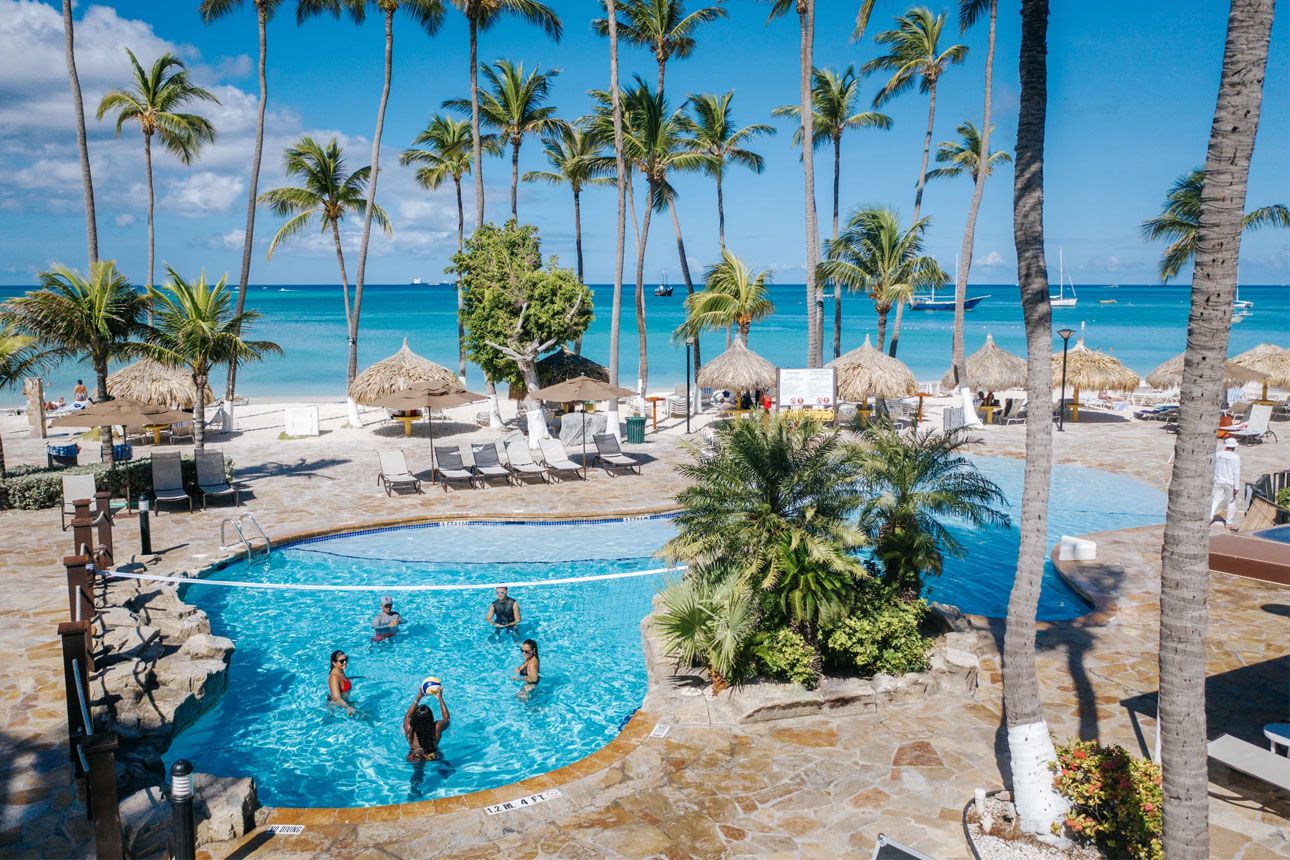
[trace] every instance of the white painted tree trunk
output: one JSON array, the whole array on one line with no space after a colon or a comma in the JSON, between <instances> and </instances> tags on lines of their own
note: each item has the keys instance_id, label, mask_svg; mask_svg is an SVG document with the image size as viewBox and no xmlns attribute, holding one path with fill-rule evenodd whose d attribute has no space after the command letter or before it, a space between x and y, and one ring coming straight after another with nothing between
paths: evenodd
<instances>
[{"instance_id":1,"label":"white painted tree trunk","mask_svg":"<svg viewBox=\"0 0 1290 860\"><path fill-rule=\"evenodd\" d=\"M487 387L488 397L489 425L490 429L501 429L505 426L500 413L498 396L495 383L489 381Z\"/></svg>"},{"instance_id":2,"label":"white painted tree trunk","mask_svg":"<svg viewBox=\"0 0 1290 860\"><path fill-rule=\"evenodd\" d=\"M1013 793L1022 830L1030 833L1045 834L1050 822L1061 819L1067 808L1066 802L1053 787L1053 772L1048 765L1056 760L1056 753L1046 720L1033 723L1008 727L1008 742L1013 781Z\"/></svg>"},{"instance_id":3,"label":"white painted tree trunk","mask_svg":"<svg viewBox=\"0 0 1290 860\"><path fill-rule=\"evenodd\" d=\"M607 424L606 431L613 434L615 438L621 442L622 439L621 424L619 416L619 403L617 399L609 401L607 412Z\"/></svg>"},{"instance_id":4,"label":"white painted tree trunk","mask_svg":"<svg viewBox=\"0 0 1290 860\"><path fill-rule=\"evenodd\" d=\"M965 387L959 389L959 395L964 412L964 427L981 427L982 423L976 412L976 408L973 402L973 395L969 388Z\"/></svg>"},{"instance_id":5,"label":"white painted tree trunk","mask_svg":"<svg viewBox=\"0 0 1290 860\"><path fill-rule=\"evenodd\" d=\"M526 415L529 445L536 448L538 441L551 438L547 425L545 412L539 401L525 398L524 407Z\"/></svg>"},{"instance_id":6,"label":"white painted tree trunk","mask_svg":"<svg viewBox=\"0 0 1290 860\"><path fill-rule=\"evenodd\" d=\"M361 428L363 424L360 412L359 413L358 404L351 396L347 401L348 420L351 427L357 428Z\"/></svg>"}]
</instances>

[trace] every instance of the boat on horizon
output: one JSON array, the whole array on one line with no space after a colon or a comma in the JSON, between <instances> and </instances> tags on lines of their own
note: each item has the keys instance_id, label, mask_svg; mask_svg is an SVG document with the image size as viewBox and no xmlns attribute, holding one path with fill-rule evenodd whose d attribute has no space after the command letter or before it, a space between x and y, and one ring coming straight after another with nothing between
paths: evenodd
<instances>
[{"instance_id":1,"label":"boat on horizon","mask_svg":"<svg viewBox=\"0 0 1290 860\"><path fill-rule=\"evenodd\" d=\"M665 271L662 278L662 282L655 287L653 294L658 297L669 297L673 295L674 288L668 282L667 276Z\"/></svg>"},{"instance_id":2,"label":"boat on horizon","mask_svg":"<svg viewBox=\"0 0 1290 860\"><path fill-rule=\"evenodd\" d=\"M1078 299L1072 282L1070 283L1071 297L1065 297L1065 291L1067 279L1064 269L1064 251L1059 245L1059 293L1055 295L1050 293L1050 306L1056 308L1076 307Z\"/></svg>"},{"instance_id":3,"label":"boat on horizon","mask_svg":"<svg viewBox=\"0 0 1290 860\"><path fill-rule=\"evenodd\" d=\"M420 277L415 277L410 280L410 285L423 285L423 279Z\"/></svg>"},{"instance_id":4,"label":"boat on horizon","mask_svg":"<svg viewBox=\"0 0 1290 860\"><path fill-rule=\"evenodd\" d=\"M910 310L943 311L954 311L956 302L953 297L946 299L938 298L935 287L933 287L930 293L912 295L909 301ZM965 297L963 305L965 311L972 309L991 296L987 295Z\"/></svg>"}]
</instances>

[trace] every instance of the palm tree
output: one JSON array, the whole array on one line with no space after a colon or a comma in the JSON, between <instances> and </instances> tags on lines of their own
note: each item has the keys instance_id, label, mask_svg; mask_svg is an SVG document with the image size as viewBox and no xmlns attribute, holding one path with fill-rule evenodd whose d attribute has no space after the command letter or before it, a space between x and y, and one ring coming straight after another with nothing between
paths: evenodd
<instances>
[{"instance_id":1,"label":"palm tree","mask_svg":"<svg viewBox=\"0 0 1290 860\"><path fill-rule=\"evenodd\" d=\"M869 208L856 211L838 239L829 243L825 260L820 267L821 276L852 291L865 290L873 300L878 318L878 349L882 350L885 344L887 320L893 304L906 301L916 289L942 282L944 274L935 259L922 253L924 233L931 219L925 218L915 222L907 229L902 228L898 215L890 208ZM893 330L893 340L899 337L898 328Z\"/></svg>"},{"instance_id":2,"label":"palm tree","mask_svg":"<svg viewBox=\"0 0 1290 860\"><path fill-rule=\"evenodd\" d=\"M744 167L757 174L763 173L765 162L761 155L745 148L745 144L758 136L776 134L774 126L759 123L740 128L736 127L731 106L734 90L719 95L707 93L691 95L686 104L693 113L684 117L683 128L689 136L685 143L690 150L706 156L704 171L715 179L716 187L720 249L725 249L723 183L726 165L730 163Z\"/></svg>"},{"instance_id":3,"label":"palm tree","mask_svg":"<svg viewBox=\"0 0 1290 860\"><path fill-rule=\"evenodd\" d=\"M256 12L258 35L258 73L259 93L255 147L251 168L247 204L247 212L236 311L241 314L244 310L252 256L255 215L259 175L262 159L265 118L268 97L266 68L267 56L267 23L276 11L282 0L252 0ZM200 0L199 10L207 23L218 19L243 6L243 0ZM231 403L235 395L237 365L233 362L228 369L225 399Z\"/></svg>"},{"instance_id":4,"label":"palm tree","mask_svg":"<svg viewBox=\"0 0 1290 860\"><path fill-rule=\"evenodd\" d=\"M548 135L559 130L563 123L555 116L556 110L554 106L544 104L549 98L551 81L559 74L559 70L541 72L538 66L526 75L524 65L502 59L483 69L491 89L477 106L484 124L497 131L498 139L512 146L511 217L517 220L517 192L519 180L519 155L522 142L527 135ZM444 100L444 107L463 112L476 109L475 101L468 102L464 99L455 98Z\"/></svg>"},{"instance_id":5,"label":"palm tree","mask_svg":"<svg viewBox=\"0 0 1290 860\"><path fill-rule=\"evenodd\" d=\"M141 331L139 318L146 304L143 296L132 288L127 277L116 269L115 261L107 260L91 265L88 276L59 264L38 275L43 288L6 302L2 319L23 333L36 338L45 354L51 358L87 359L94 371L96 379L94 399L99 401L112 399L106 390L109 361L131 354L137 346L131 339ZM110 465L114 462L110 432L103 435L103 462Z\"/></svg>"},{"instance_id":6,"label":"palm tree","mask_svg":"<svg viewBox=\"0 0 1290 860\"><path fill-rule=\"evenodd\" d=\"M696 337L704 331L716 331L734 325L743 343L747 345L751 323L766 318L773 313L774 307L768 296L768 286L772 274L767 270L753 273L727 249L723 249L721 262L710 267L705 275L705 289L686 298L687 320L675 331L678 338Z\"/></svg>"},{"instance_id":7,"label":"palm tree","mask_svg":"<svg viewBox=\"0 0 1290 860\"><path fill-rule=\"evenodd\" d=\"M693 33L700 25L726 16L726 11L719 5L702 8L686 15L683 0L625 0L622 11L624 20L617 24L619 36L627 42L652 50L658 66L657 90L663 93L666 64L673 57L684 59L691 56L697 44ZM606 19L593 20L593 29L601 35L607 35L608 23Z\"/></svg>"},{"instance_id":8,"label":"palm tree","mask_svg":"<svg viewBox=\"0 0 1290 860\"><path fill-rule=\"evenodd\" d=\"M66 63L75 116L76 136L85 206L88 254L88 262L91 266L98 261L98 244L95 202L89 155L82 94L75 60L74 39L74 26L72 14L72 0L63 0L62 7ZM3 470L2 450L0 452L0 470Z\"/></svg>"},{"instance_id":9,"label":"palm tree","mask_svg":"<svg viewBox=\"0 0 1290 860\"><path fill-rule=\"evenodd\" d=\"M279 355L283 352L277 344L267 341L249 341L242 337L247 325L260 316L255 310L236 313L225 276L213 285L207 283L204 272L193 282L186 281L172 268L167 266L168 281L161 290L153 288L149 295L156 307L156 322L149 333L151 340L141 348L153 359L170 366L187 368L191 374L196 392L194 407L194 447L197 452L204 450L204 428L205 392L211 370L221 364L257 361L270 354Z\"/></svg>"},{"instance_id":10,"label":"palm tree","mask_svg":"<svg viewBox=\"0 0 1290 860\"><path fill-rule=\"evenodd\" d=\"M983 136L971 121L965 121L956 128L961 140L946 140L937 145L936 163L946 165L927 172L927 180L956 177L963 175L976 176L983 151L982 144ZM1012 163L1012 157L1008 152L1001 150L994 150L986 160L985 176L991 175L996 165Z\"/></svg>"},{"instance_id":11,"label":"palm tree","mask_svg":"<svg viewBox=\"0 0 1290 860\"><path fill-rule=\"evenodd\" d=\"M1142 226L1144 237L1149 240L1172 239L1161 258L1159 270L1162 283L1178 275L1182 268L1196 256L1205 173L1203 168L1197 167L1177 179L1166 196L1166 202L1161 214L1144 222ZM1285 228L1290 227L1290 207L1284 204L1273 204L1258 208L1244 215L1242 230L1252 230L1268 226Z\"/></svg>"},{"instance_id":12,"label":"palm tree","mask_svg":"<svg viewBox=\"0 0 1290 860\"><path fill-rule=\"evenodd\" d=\"M619 385L619 353L622 286L625 251L626 193L627 171L624 149L623 115L618 72L618 48L616 0L605 0L607 33L610 57L610 113L612 129L612 141L615 157L616 213L614 284L611 307L609 372L611 385ZM608 403L607 422L609 431L617 438L620 434L620 424L618 418L618 400L612 399Z\"/></svg>"},{"instance_id":13,"label":"palm tree","mask_svg":"<svg viewBox=\"0 0 1290 860\"><path fill-rule=\"evenodd\" d=\"M820 367L823 363L823 294L817 287L817 271L820 261L820 255L814 180L814 112L812 108L813 40L815 0L772 0L770 17L774 19L795 10L799 19L800 40L799 55L800 76L799 91L800 142L804 175L804 214L806 257L805 275L808 309L807 367Z\"/></svg>"},{"instance_id":14,"label":"palm tree","mask_svg":"<svg viewBox=\"0 0 1290 860\"><path fill-rule=\"evenodd\" d=\"M691 576L671 585L660 595L664 606L656 621L662 639L665 653L687 666L702 665L708 672L714 696L745 679L755 664L752 650L758 622L757 602L750 591L740 587L734 579L721 581Z\"/></svg>"},{"instance_id":15,"label":"palm tree","mask_svg":"<svg viewBox=\"0 0 1290 860\"><path fill-rule=\"evenodd\" d=\"M449 177L453 181L456 194L458 220L457 251L462 252L464 245L464 212L462 190L462 179L471 169L472 137L469 122L436 114L413 141L413 147L402 151L399 162L404 165L418 165L415 175L418 184L428 190L437 190ZM463 320L463 297L459 281L457 290L459 366L458 376L464 383L466 375L465 332ZM494 135L486 135L482 145L491 155L501 152Z\"/></svg>"},{"instance_id":16,"label":"palm tree","mask_svg":"<svg viewBox=\"0 0 1290 860\"><path fill-rule=\"evenodd\" d=\"M0 390L19 387L22 381L41 360L36 338L23 334L10 322L0 319ZM4 454L2 435L0 433L0 479L8 477Z\"/></svg>"},{"instance_id":17,"label":"palm tree","mask_svg":"<svg viewBox=\"0 0 1290 860\"><path fill-rule=\"evenodd\" d=\"M331 233L340 270L348 345L347 383L352 383L356 374L357 356L357 317L351 310L350 293L339 228L340 223L347 217L362 213L365 205L365 191L370 175L370 168L365 166L347 174L343 153L335 136L324 146L305 135L283 153L283 171L286 176L297 179L300 184L270 190L261 195L258 202L268 205L276 216L288 218L271 241L266 258L270 259L279 245L303 233L315 220L322 233ZM390 229L388 217L379 205L374 205L373 220L388 233Z\"/></svg>"},{"instance_id":18,"label":"palm tree","mask_svg":"<svg viewBox=\"0 0 1290 860\"><path fill-rule=\"evenodd\" d=\"M966 364L964 345L964 319L966 292L974 250L975 226L990 163L978 161L974 177L974 187L955 277L955 310L952 341L952 374L958 385L967 385ZM984 78L984 102L981 141L978 151L989 152L989 139L992 129L992 76L996 41L998 0L959 0L960 33L966 32L988 7L989 16L988 39Z\"/></svg>"},{"instance_id":19,"label":"palm tree","mask_svg":"<svg viewBox=\"0 0 1290 860\"><path fill-rule=\"evenodd\" d=\"M190 82L185 65L171 53L162 54L146 72L132 51L127 49L134 76L132 89L109 89L100 102L96 117L101 121L108 112L116 113L116 135L119 136L126 122L137 122L143 135L148 199L148 259L146 288L153 284L155 259L154 196L152 158L152 139L155 134L164 147L186 165L190 164L205 144L215 141L216 130L209 120L199 115L178 112L180 108L194 101L220 102L213 93Z\"/></svg>"},{"instance_id":20,"label":"palm tree","mask_svg":"<svg viewBox=\"0 0 1290 860\"><path fill-rule=\"evenodd\" d=\"M484 143L480 127L480 108L478 78L479 63L477 57L479 32L488 29L507 12L540 27L556 42L562 37L562 24L556 12L537 0L450 0L467 19L469 30L469 74L471 94L470 104L476 204L476 230L484 224L484 191L482 162Z\"/></svg>"},{"instance_id":21,"label":"palm tree","mask_svg":"<svg viewBox=\"0 0 1290 860\"><path fill-rule=\"evenodd\" d=\"M580 283L585 283L582 241L580 200L583 187L591 185L609 185L609 180L603 175L608 171L600 139L582 125L562 124L546 137L544 151L552 171L527 171L522 178L526 182L541 182L553 185L568 185L573 195L577 275Z\"/></svg>"},{"instance_id":22,"label":"palm tree","mask_svg":"<svg viewBox=\"0 0 1290 860\"><path fill-rule=\"evenodd\" d=\"M1055 790L1049 765L1057 759L1041 706L1035 660L1036 613L1047 553L1047 514L1053 457L1051 420L1035 420L1026 422L1025 470L1020 519L1020 539L1016 570L1005 622L1003 678L1007 739L1013 777L1013 793L1022 829L1032 833L1051 833L1065 806ZM1047 268L1044 256L1043 209L1043 161L1047 98L1046 73L1048 0L1021 0L1020 90L1014 186L1014 232L1023 316L1027 341L1027 398L1031 404L1050 404L1052 389L1052 331Z\"/></svg>"},{"instance_id":23,"label":"palm tree","mask_svg":"<svg viewBox=\"0 0 1290 860\"><path fill-rule=\"evenodd\" d=\"M979 526L1011 524L1008 515L997 508L1007 500L1000 488L981 473L965 452L968 447L979 443L965 432L924 430L907 437L888 424L870 424L856 453L867 498L859 516L879 561L883 564L885 582L916 595L921 591L923 575L940 575L944 555L962 559L966 550L943 525L943 518L952 517Z\"/></svg>"},{"instance_id":24,"label":"palm tree","mask_svg":"<svg viewBox=\"0 0 1290 860\"><path fill-rule=\"evenodd\" d=\"M1206 702L1205 698L1209 503L1214 453L1213 427L1218 423L1242 231L1248 226L1244 210L1250 164L1258 126L1275 0L1232 0L1222 70L1199 196L1191 305L1180 398L1179 427L1169 491L1163 547L1160 606L1159 707L1163 777L1163 847L1167 857L1199 860L1209 856Z\"/></svg>"},{"instance_id":25,"label":"palm tree","mask_svg":"<svg viewBox=\"0 0 1290 860\"><path fill-rule=\"evenodd\" d=\"M833 185L832 239L837 240L839 227L841 141L845 130L855 128L874 128L889 129L892 124L891 117L876 111L854 112L859 95L860 79L851 65L840 74L828 69L817 68L813 72L812 100L814 115L813 123L819 134L814 139L815 148L819 148L832 141L834 158ZM834 284L834 323L833 354L835 358L841 355L842 289L841 284ZM801 109L798 105L787 105L773 110L771 115L799 117ZM800 127L794 136L794 143L800 145L801 134Z\"/></svg>"}]
</instances>

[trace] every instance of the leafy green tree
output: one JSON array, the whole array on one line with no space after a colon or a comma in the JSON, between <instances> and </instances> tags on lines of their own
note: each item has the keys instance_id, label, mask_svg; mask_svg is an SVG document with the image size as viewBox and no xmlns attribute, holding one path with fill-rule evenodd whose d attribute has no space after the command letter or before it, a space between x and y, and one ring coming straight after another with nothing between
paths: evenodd
<instances>
[{"instance_id":1,"label":"leafy green tree","mask_svg":"<svg viewBox=\"0 0 1290 860\"><path fill-rule=\"evenodd\" d=\"M248 324L259 317L258 311L246 311L238 315L233 305L234 298L227 288L227 276L210 286L203 272L196 281L187 281L167 265L168 282L159 290L154 288L150 294L156 309L156 321L150 332L150 340L140 348L153 359L170 366L186 368L191 374L196 390L194 409L194 448L198 451L204 450L204 430L205 392L212 369L222 364L257 361L271 354L280 355L283 351L275 342L246 340L242 336Z\"/></svg>"},{"instance_id":2,"label":"leafy green tree","mask_svg":"<svg viewBox=\"0 0 1290 860\"><path fill-rule=\"evenodd\" d=\"M201 115L179 112L189 102L199 101L220 102L214 94L191 83L184 63L171 53L162 54L146 72L132 51L126 48L133 71L132 88L109 90L100 101L96 117L101 121L107 113L116 113L115 131L118 137L126 122L137 122L143 135L148 199L147 228L148 245L147 288L153 285L155 260L154 193L152 158L152 140L155 135L162 145L185 165L190 164L205 144L215 141L216 131L212 123Z\"/></svg>"},{"instance_id":3,"label":"leafy green tree","mask_svg":"<svg viewBox=\"0 0 1290 860\"><path fill-rule=\"evenodd\" d=\"M1162 214L1144 222L1142 226L1143 235L1148 240L1172 240L1160 260L1159 273L1163 283L1177 276L1183 267L1195 258L1199 231L1202 193L1204 182L1204 169L1198 167L1176 179L1168 194ZM1284 204L1273 204L1256 209L1243 215L1242 231L1270 227L1290 228L1290 207Z\"/></svg>"},{"instance_id":4,"label":"leafy green tree","mask_svg":"<svg viewBox=\"0 0 1290 860\"><path fill-rule=\"evenodd\" d=\"M944 555L961 559L966 551L945 525L945 518L959 519L978 527L1011 524L1008 515L999 508L1007 501L1001 489L983 475L964 452L977 442L962 430L946 432L926 430L905 436L888 425L875 424L865 432L855 452L866 499L859 516L889 585L916 597L921 590L923 576L941 574Z\"/></svg>"},{"instance_id":5,"label":"leafy green tree","mask_svg":"<svg viewBox=\"0 0 1290 860\"><path fill-rule=\"evenodd\" d=\"M740 165L759 175L764 169L764 158L746 147L747 143L757 136L776 134L774 126L759 123L737 129L731 105L734 90L721 94L704 93L691 95L686 104L691 112L682 119L683 128L688 137L684 143L690 150L705 156L703 171L715 179L716 186L720 248L725 249L724 224L723 180L727 164Z\"/></svg>"},{"instance_id":6,"label":"leafy green tree","mask_svg":"<svg viewBox=\"0 0 1290 860\"><path fill-rule=\"evenodd\" d=\"M525 402L530 443L549 437L542 403L531 396L540 386L535 365L539 357L554 346L580 337L590 324L593 315L591 294L571 270L559 267L554 256L543 266L537 228L508 221L504 228L487 223L467 240L465 250L454 256L452 271L458 275L464 295L464 314L469 355L491 381L523 382L527 391Z\"/></svg>"},{"instance_id":7,"label":"leafy green tree","mask_svg":"<svg viewBox=\"0 0 1290 860\"><path fill-rule=\"evenodd\" d=\"M735 325L743 342L746 346L751 323L770 316L774 309L767 290L772 274L767 270L753 273L727 249L723 249L721 262L709 268L705 276L705 289L690 296L686 299L687 319L676 331L676 338L697 337L702 331L715 331Z\"/></svg>"},{"instance_id":8,"label":"leafy green tree","mask_svg":"<svg viewBox=\"0 0 1290 860\"><path fill-rule=\"evenodd\" d=\"M19 387L24 379L40 361L36 338L23 334L8 321L0 319L0 390ZM0 478L8 477L4 454L2 434L0 434Z\"/></svg>"},{"instance_id":9,"label":"leafy green tree","mask_svg":"<svg viewBox=\"0 0 1290 860\"><path fill-rule=\"evenodd\" d=\"M654 54L658 67L657 91L663 93L666 64L673 57L681 59L691 56L696 46L695 31L702 24L726 17L726 10L719 5L704 7L686 15L684 0L625 0L621 7L621 18L617 25L619 39L646 48ZM596 18L591 26L599 35L608 35L608 20Z\"/></svg>"},{"instance_id":10,"label":"leafy green tree","mask_svg":"<svg viewBox=\"0 0 1290 860\"><path fill-rule=\"evenodd\" d=\"M111 399L106 384L109 362L133 354L139 345L131 340L142 332L140 317L146 305L143 296L132 288L128 279L116 269L115 261L105 260L91 265L88 276L59 264L39 275L43 288L5 302L2 318L23 333L36 338L43 352L54 359L86 359L93 369L96 379L94 399L98 401ZM114 462L110 433L103 435L103 462L110 465Z\"/></svg>"}]
</instances>

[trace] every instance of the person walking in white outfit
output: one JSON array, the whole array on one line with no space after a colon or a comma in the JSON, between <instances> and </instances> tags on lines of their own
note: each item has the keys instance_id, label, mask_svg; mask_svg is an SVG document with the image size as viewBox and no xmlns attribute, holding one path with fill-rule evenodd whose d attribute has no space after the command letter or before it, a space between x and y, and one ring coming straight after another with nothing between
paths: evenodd
<instances>
[{"instance_id":1,"label":"person walking in white outfit","mask_svg":"<svg viewBox=\"0 0 1290 860\"><path fill-rule=\"evenodd\" d=\"M1211 522L1218 520L1229 526L1233 523L1236 513L1236 500L1240 485L1240 458L1236 451L1239 441L1230 437L1224 440L1224 447L1216 454L1215 462L1214 486L1212 499Z\"/></svg>"}]
</instances>

